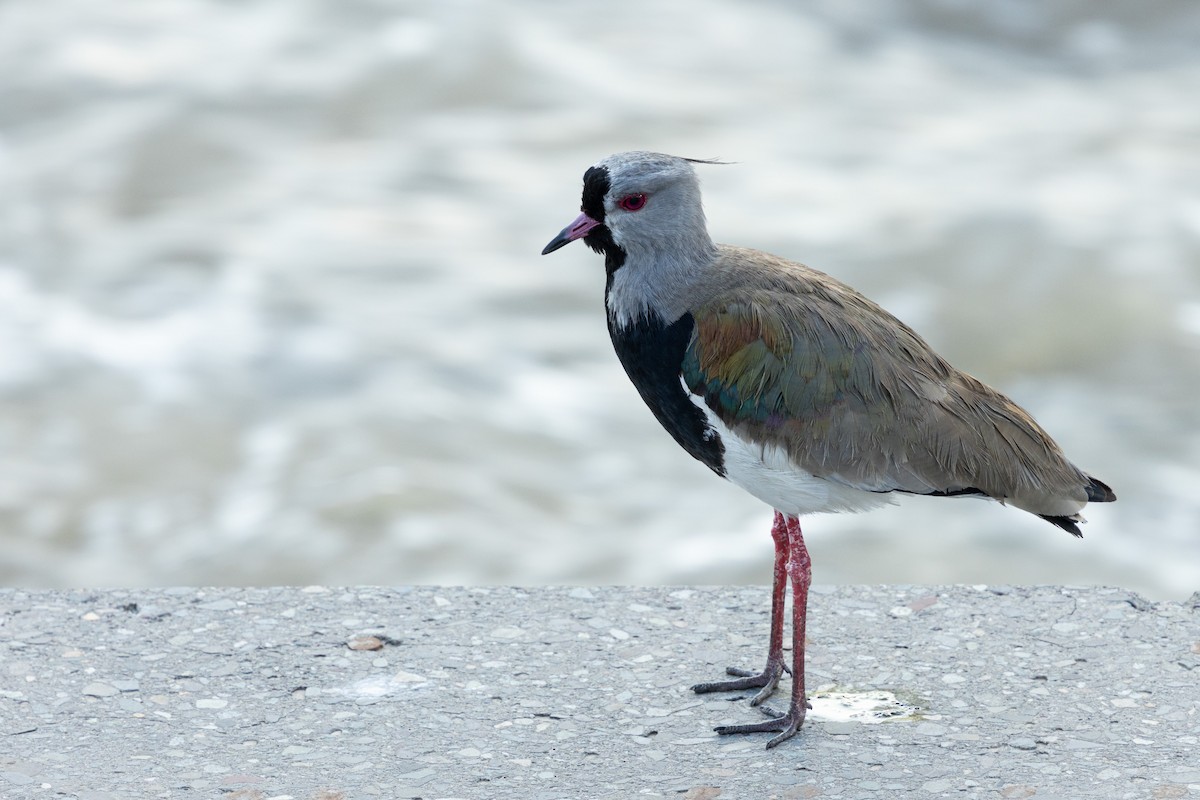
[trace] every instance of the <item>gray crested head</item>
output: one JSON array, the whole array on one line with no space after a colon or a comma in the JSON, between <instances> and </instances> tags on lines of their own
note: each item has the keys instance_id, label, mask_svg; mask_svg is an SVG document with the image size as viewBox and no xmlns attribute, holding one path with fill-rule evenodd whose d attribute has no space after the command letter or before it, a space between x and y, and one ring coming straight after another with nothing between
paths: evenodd
<instances>
[{"instance_id":1,"label":"gray crested head","mask_svg":"<svg viewBox=\"0 0 1200 800\"><path fill-rule=\"evenodd\" d=\"M686 297L687 289L714 259L716 248L708 234L702 206L699 183L693 164L702 162L658 153L637 151L612 154L585 171L581 215L548 244L543 253L549 253L580 237L592 249L605 254L607 274L606 303L611 321L622 328L640 317L656 314L670 323L687 311Z\"/></svg>"}]
</instances>

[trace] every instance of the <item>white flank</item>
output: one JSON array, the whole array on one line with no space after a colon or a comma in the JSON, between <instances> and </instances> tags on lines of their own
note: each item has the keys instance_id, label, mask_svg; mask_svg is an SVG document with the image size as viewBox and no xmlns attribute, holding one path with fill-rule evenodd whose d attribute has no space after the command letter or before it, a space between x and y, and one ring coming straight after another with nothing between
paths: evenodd
<instances>
[{"instance_id":1,"label":"white flank","mask_svg":"<svg viewBox=\"0 0 1200 800\"><path fill-rule=\"evenodd\" d=\"M815 476L794 464L783 449L777 446L757 444L743 439L729 429L699 397L689 391L688 395L692 402L705 413L708 423L724 444L724 466L728 480L782 513L795 516L824 512L859 512L894 503L891 495L864 490Z\"/></svg>"}]
</instances>

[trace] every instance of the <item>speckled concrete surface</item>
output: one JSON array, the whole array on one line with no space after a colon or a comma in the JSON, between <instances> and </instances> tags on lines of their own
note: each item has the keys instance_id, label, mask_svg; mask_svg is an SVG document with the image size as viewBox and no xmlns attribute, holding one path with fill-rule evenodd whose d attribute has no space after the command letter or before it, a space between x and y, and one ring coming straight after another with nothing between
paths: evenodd
<instances>
[{"instance_id":1,"label":"speckled concrete surface","mask_svg":"<svg viewBox=\"0 0 1200 800\"><path fill-rule=\"evenodd\" d=\"M758 665L764 654L768 599L764 588L324 588L0 591L0 798L198 798L328 800L347 798L723 798L1171 798L1200 797L1200 600L1152 604L1119 589L956 587L815 587L810 606L810 689L889 690L919 707L917 718L871 725L812 719L798 738L768 753L764 736L717 738L712 726L756 718L741 695L695 697L687 686L719 675L726 664Z\"/></svg>"}]
</instances>

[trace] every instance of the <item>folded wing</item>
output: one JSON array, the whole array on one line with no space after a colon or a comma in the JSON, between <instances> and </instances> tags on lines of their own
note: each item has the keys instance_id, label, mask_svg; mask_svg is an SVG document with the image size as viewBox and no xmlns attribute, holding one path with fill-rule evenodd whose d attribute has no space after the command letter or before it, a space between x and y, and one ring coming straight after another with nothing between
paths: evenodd
<instances>
[{"instance_id":1,"label":"folded wing","mask_svg":"<svg viewBox=\"0 0 1200 800\"><path fill-rule=\"evenodd\" d=\"M798 467L820 477L870 491L944 495L983 494L1045 517L1073 517L1091 499L1099 499L1107 488L1078 470L1032 418L1008 398L947 363L910 329L880 307L840 283L800 265L775 259L753 287L724 288L719 274L694 312L695 328L682 365L685 383L738 435L754 442L782 447Z\"/></svg>"}]
</instances>

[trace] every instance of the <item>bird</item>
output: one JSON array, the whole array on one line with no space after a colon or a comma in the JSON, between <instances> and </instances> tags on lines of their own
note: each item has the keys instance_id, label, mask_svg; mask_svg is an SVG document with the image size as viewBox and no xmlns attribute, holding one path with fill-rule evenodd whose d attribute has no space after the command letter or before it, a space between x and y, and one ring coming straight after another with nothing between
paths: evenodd
<instances>
[{"instance_id":1,"label":"bird","mask_svg":"<svg viewBox=\"0 0 1200 800\"><path fill-rule=\"evenodd\" d=\"M804 687L805 631L811 563L800 525L801 516L824 512L860 512L893 502L894 494L986 498L1026 511L1079 538L1082 509L1090 502L1112 502L1117 498L1109 486L1076 467L1034 419L1008 397L947 362L907 325L848 285L803 264L750 248L715 243L708 232L696 164L723 163L636 150L608 155L584 171L580 214L543 248L543 256L579 239L604 258L606 323L616 355L633 385L660 424L690 456L773 508L774 559L769 646L762 671L727 668L728 679L694 685L694 693L758 689L749 702L768 714L764 721L716 727L718 735L774 732L766 746L774 748L799 732L809 708ZM761 705L774 693L784 671L792 675L788 711L776 713ZM785 592L791 585L791 664L784 661Z\"/></svg>"}]
</instances>

